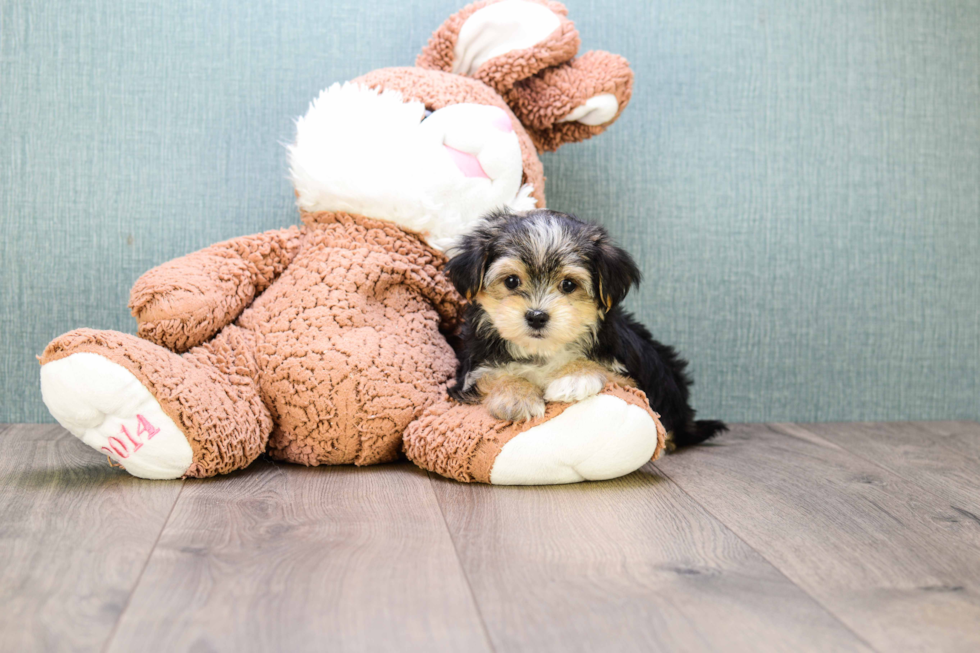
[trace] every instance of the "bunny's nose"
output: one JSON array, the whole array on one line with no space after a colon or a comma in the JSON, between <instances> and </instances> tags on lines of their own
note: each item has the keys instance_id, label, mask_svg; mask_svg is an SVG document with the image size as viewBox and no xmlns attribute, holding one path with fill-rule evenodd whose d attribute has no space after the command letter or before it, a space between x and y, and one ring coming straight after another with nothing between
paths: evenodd
<instances>
[{"instance_id":1,"label":"bunny's nose","mask_svg":"<svg viewBox=\"0 0 980 653\"><path fill-rule=\"evenodd\" d=\"M491 125L504 132L513 132L513 126L510 118L506 112L502 109L497 108L497 115L493 117Z\"/></svg>"}]
</instances>

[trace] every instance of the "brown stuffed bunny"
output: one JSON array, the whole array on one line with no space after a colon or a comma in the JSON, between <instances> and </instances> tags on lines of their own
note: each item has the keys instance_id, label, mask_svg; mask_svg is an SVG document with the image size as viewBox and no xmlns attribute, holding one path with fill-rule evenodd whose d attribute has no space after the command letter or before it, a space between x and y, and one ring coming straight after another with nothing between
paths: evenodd
<instances>
[{"instance_id":1,"label":"brown stuffed bunny","mask_svg":"<svg viewBox=\"0 0 980 653\"><path fill-rule=\"evenodd\" d=\"M488 0L465 7L437 30L413 67L382 69L322 92L299 123L289 159L303 226L233 239L161 265L142 276L132 289L130 306L138 322L138 337L112 331L74 330L52 341L41 356L42 395L54 418L84 442L143 478L207 477L243 468L265 451L275 459L304 464L369 464L395 460L403 450L422 467L462 480L502 483L555 483L619 476L635 469L662 451L664 431L639 391L613 386L575 405L551 405L545 417L523 424L497 422L482 407L452 405L445 392L457 362L445 336L457 328L462 301L443 273L444 251L487 211L504 205L518 211L544 205L544 178L537 152L601 133L620 113L629 99L633 75L622 57L595 51L574 59L580 40L562 5L542 0Z\"/></svg>"}]
</instances>

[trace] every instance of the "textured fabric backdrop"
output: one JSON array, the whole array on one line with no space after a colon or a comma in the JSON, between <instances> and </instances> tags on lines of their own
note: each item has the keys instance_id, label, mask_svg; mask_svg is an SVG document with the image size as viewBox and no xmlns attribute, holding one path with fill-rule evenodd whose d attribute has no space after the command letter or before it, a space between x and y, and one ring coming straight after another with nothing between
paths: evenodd
<instances>
[{"instance_id":1,"label":"textured fabric backdrop","mask_svg":"<svg viewBox=\"0 0 980 653\"><path fill-rule=\"evenodd\" d=\"M544 157L551 206L603 222L638 258L647 280L630 303L661 339L676 344L692 361L696 405L703 415L737 421L980 418L980 1L869 0L800 2L567 0L586 49L601 48L626 55L637 73L631 107L606 135ZM432 31L461 1L330 0L1 0L0 5L0 421L49 421L40 397L36 356L50 338L77 326L135 331L126 307L129 287L141 272L161 262L230 237L296 223L283 145L292 138L293 121L322 87L378 67L410 64Z\"/></svg>"}]
</instances>

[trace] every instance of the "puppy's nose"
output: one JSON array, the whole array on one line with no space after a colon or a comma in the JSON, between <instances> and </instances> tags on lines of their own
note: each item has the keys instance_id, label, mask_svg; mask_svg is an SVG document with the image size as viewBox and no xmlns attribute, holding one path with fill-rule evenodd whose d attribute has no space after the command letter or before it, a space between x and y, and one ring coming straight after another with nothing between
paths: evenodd
<instances>
[{"instance_id":1,"label":"puppy's nose","mask_svg":"<svg viewBox=\"0 0 980 653\"><path fill-rule=\"evenodd\" d=\"M525 315L525 320L530 327L536 330L540 330L546 325L550 318L548 314L543 311L537 310L528 310Z\"/></svg>"}]
</instances>

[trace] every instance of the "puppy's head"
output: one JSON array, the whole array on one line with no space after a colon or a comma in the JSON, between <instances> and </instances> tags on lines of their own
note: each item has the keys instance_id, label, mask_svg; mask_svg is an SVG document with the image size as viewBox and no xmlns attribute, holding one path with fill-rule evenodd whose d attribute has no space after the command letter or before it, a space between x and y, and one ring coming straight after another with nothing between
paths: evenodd
<instances>
[{"instance_id":1,"label":"puppy's head","mask_svg":"<svg viewBox=\"0 0 980 653\"><path fill-rule=\"evenodd\" d=\"M612 243L606 231L600 226L586 223L566 214L539 209L521 215L502 212L491 214L461 240L447 266L447 273L459 292L483 308L479 330L492 329L511 345L513 353L520 357L547 357L574 343L587 344L595 335L605 314L624 299L630 288L640 281L640 272L629 254Z\"/></svg>"}]
</instances>

